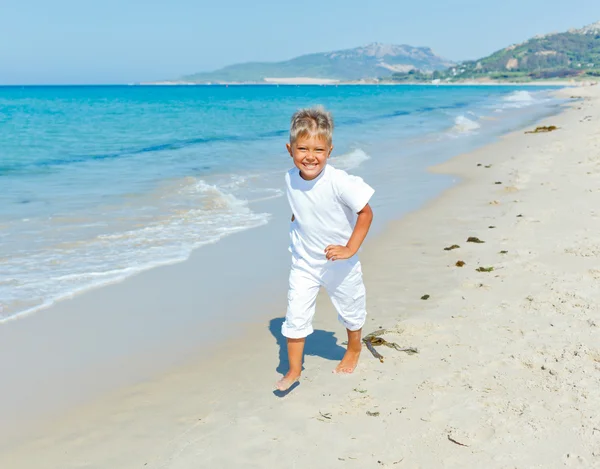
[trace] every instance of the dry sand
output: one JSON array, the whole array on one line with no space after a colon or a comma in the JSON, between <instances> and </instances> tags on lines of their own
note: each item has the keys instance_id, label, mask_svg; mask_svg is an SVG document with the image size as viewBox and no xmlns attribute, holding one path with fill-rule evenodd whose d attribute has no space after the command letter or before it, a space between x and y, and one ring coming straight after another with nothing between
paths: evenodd
<instances>
[{"instance_id":1,"label":"dry sand","mask_svg":"<svg viewBox=\"0 0 600 469\"><path fill-rule=\"evenodd\" d=\"M76 411L50 426L43 435L0 454L0 467L12 469L131 468L378 468L517 468L600 467L600 315L597 303L600 296L600 86L562 91L583 97L564 113L539 124L559 126L555 132L536 134L517 132L486 148L454 159L434 170L461 176L464 181L422 209L391 225L381 237L371 239L363 254L370 313L365 333L382 327L391 330L385 337L403 346L419 347L415 356L384 348L385 363L377 361L365 350L355 375L342 377L331 373L342 352L343 333L325 296L320 297L314 335L309 338L304 374L300 385L283 398L273 395L272 386L285 367L282 338L275 340L264 324L248 327L248 339L222 343L216 359L194 363L155 380L131 387ZM468 236L478 237L485 243L466 243ZM277 331L282 319L271 319L271 328ZM477 267L495 267L492 272L476 272ZM442 249L455 243L461 247L450 251Z\"/></svg>"}]
</instances>

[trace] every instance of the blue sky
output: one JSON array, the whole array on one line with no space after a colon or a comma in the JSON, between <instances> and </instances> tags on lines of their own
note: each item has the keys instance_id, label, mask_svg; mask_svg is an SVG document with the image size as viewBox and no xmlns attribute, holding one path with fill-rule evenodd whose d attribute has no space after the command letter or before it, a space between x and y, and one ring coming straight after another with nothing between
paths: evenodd
<instances>
[{"instance_id":1,"label":"blue sky","mask_svg":"<svg viewBox=\"0 0 600 469\"><path fill-rule=\"evenodd\" d=\"M579 0L572 6L563 0L430 0L423 1L377 0L306 0L299 2L280 0L227 0L207 2L203 0L92 0L0 0L0 84L63 83L122 83L173 78L190 73L215 69L231 63L282 60L307 53L349 48L374 42L430 46L439 55L456 60L479 58L512 43L523 41L536 34L564 30L600 21L600 0Z\"/></svg>"}]
</instances>

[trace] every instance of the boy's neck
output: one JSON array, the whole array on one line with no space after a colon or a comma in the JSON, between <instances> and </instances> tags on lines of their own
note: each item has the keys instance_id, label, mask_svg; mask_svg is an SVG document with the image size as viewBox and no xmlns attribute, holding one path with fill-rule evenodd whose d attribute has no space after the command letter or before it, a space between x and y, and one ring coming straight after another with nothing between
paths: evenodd
<instances>
[{"instance_id":1,"label":"boy's neck","mask_svg":"<svg viewBox=\"0 0 600 469\"><path fill-rule=\"evenodd\" d=\"M299 170L299 174L302 179L306 181L312 181L320 177L323 173L325 170L327 166L327 163L320 172L316 175L310 178L306 178L303 174L301 170Z\"/></svg>"}]
</instances>

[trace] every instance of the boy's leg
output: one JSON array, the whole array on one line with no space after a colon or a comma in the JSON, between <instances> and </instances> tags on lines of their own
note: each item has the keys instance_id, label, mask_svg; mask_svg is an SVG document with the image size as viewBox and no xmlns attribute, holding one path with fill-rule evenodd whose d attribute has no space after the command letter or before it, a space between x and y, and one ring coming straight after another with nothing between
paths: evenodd
<instances>
[{"instance_id":1,"label":"boy's leg","mask_svg":"<svg viewBox=\"0 0 600 469\"><path fill-rule=\"evenodd\" d=\"M338 313L338 317L341 323L346 327L348 336L348 345L346 353L334 372L339 373L352 373L357 366L362 346L361 340L362 328L366 319L366 293L362 278L362 271L360 262L354 261L340 264L329 272L326 285L331 300Z\"/></svg>"},{"instance_id":2,"label":"boy's leg","mask_svg":"<svg viewBox=\"0 0 600 469\"><path fill-rule=\"evenodd\" d=\"M289 372L275 385L278 390L285 391L299 379L302 370L303 354L305 338L313 332L312 321L315 311L316 298L320 287L320 283L316 276L308 269L294 266L290 272L288 299L288 304L285 321L282 326L282 335L287 338L287 346L289 365Z\"/></svg>"},{"instance_id":3,"label":"boy's leg","mask_svg":"<svg viewBox=\"0 0 600 469\"><path fill-rule=\"evenodd\" d=\"M297 338L299 339L287 338L287 345L289 365L289 369L285 376L276 383L276 388L281 391L284 391L290 388L300 377L302 369L303 353L306 338Z\"/></svg>"},{"instance_id":4,"label":"boy's leg","mask_svg":"<svg viewBox=\"0 0 600 469\"><path fill-rule=\"evenodd\" d=\"M361 336L362 329L354 331L347 329L348 341L347 349L342 360L333 372L336 373L352 373L355 369L358 363L362 347Z\"/></svg>"}]
</instances>

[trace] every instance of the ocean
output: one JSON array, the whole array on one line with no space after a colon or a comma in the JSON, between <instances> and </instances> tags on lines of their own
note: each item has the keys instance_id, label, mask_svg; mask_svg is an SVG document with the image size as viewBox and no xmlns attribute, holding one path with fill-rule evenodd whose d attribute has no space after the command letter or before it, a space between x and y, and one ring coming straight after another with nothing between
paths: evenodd
<instances>
[{"instance_id":1,"label":"ocean","mask_svg":"<svg viewBox=\"0 0 600 469\"><path fill-rule=\"evenodd\" d=\"M552 88L503 86L227 86L88 86L0 87L0 323L30 314L44 314L44 307L85 290L111 283L156 266L186 260L194 249L208 249L224 237L268 224L275 211L287 211L283 189L283 174L292 164L285 148L290 115L299 108L320 103L333 112L336 124L332 165L365 178L377 191L372 203L378 226L413 209L454 183L453 177L428 174L427 167L490 142L501 135L559 111L563 103L551 95Z\"/></svg>"}]
</instances>

